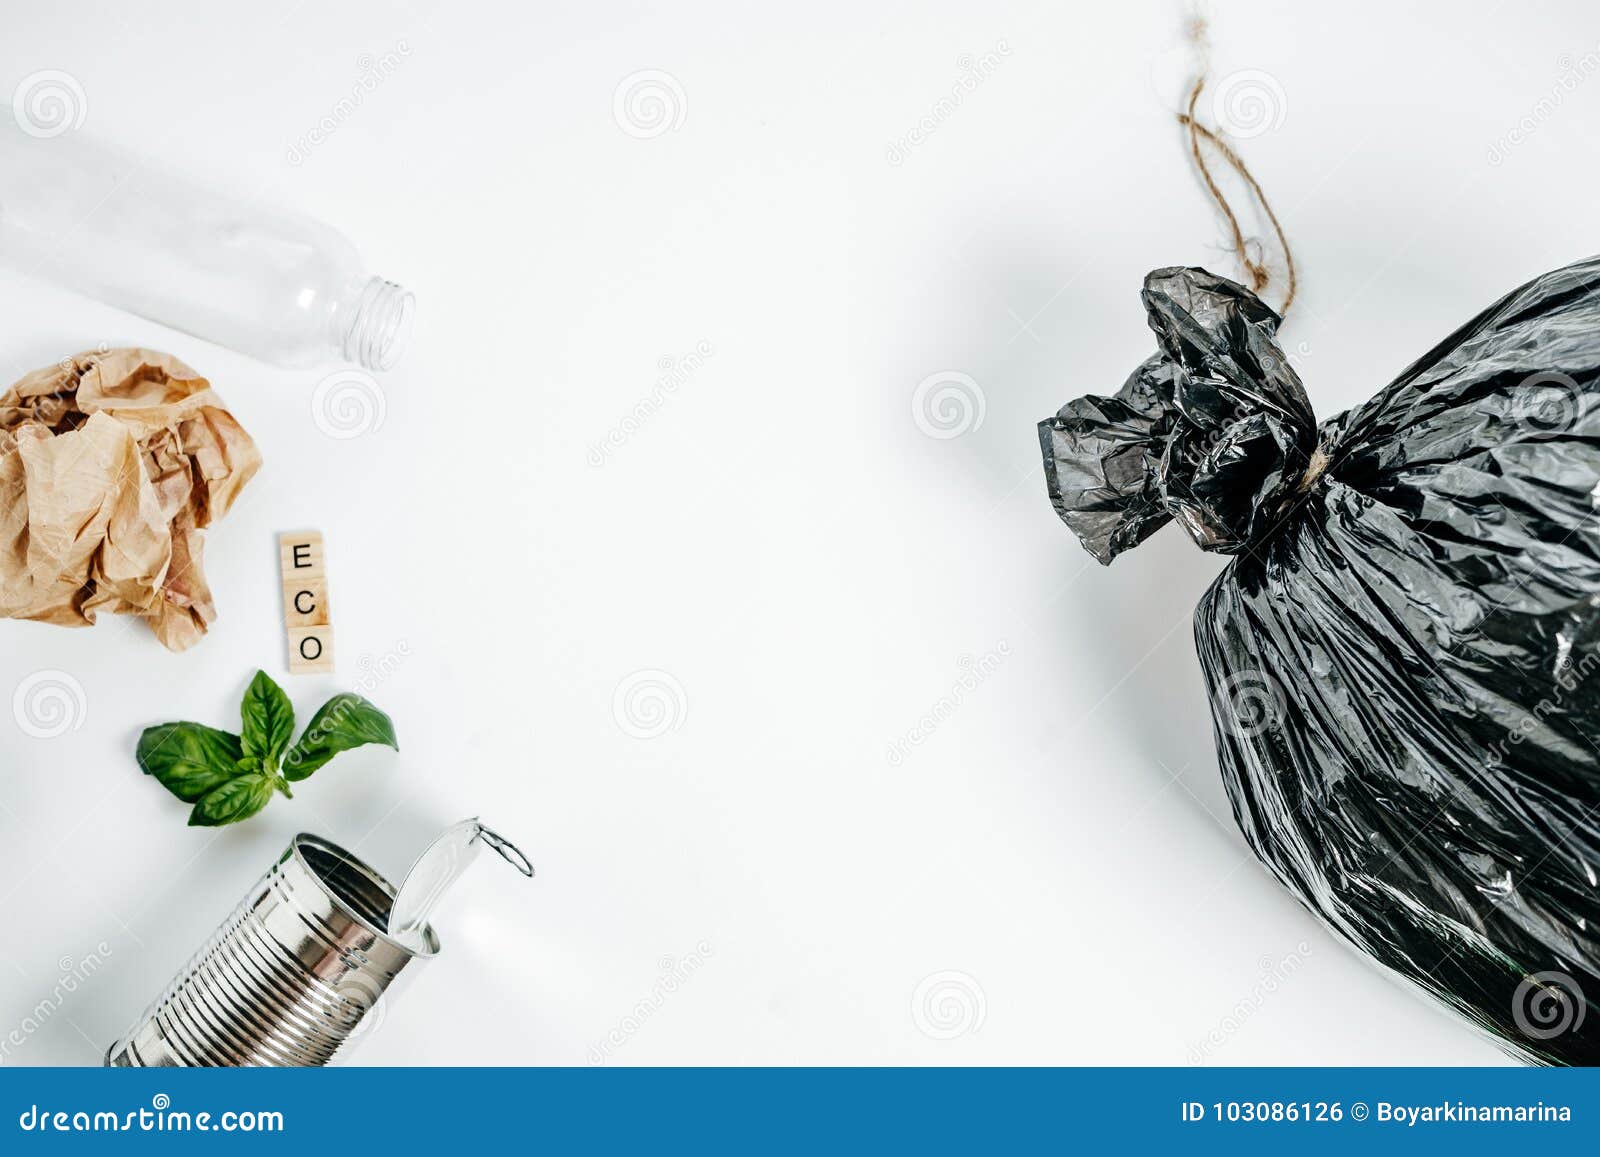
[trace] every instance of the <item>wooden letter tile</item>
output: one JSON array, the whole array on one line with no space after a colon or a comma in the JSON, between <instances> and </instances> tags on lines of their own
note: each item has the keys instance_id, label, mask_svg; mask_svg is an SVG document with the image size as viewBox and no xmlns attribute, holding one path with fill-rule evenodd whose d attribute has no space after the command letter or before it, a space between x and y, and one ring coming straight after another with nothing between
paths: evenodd
<instances>
[{"instance_id":1,"label":"wooden letter tile","mask_svg":"<svg viewBox=\"0 0 1600 1157\"><path fill-rule=\"evenodd\" d=\"M283 585L285 622L288 627L327 626L330 622L326 578L307 578L303 579L287 579Z\"/></svg>"},{"instance_id":2,"label":"wooden letter tile","mask_svg":"<svg viewBox=\"0 0 1600 1157\"><path fill-rule=\"evenodd\" d=\"M280 534L280 555L284 616L289 646L289 669L291 674L333 671L333 640L321 532L307 531Z\"/></svg>"},{"instance_id":3,"label":"wooden letter tile","mask_svg":"<svg viewBox=\"0 0 1600 1157\"><path fill-rule=\"evenodd\" d=\"M281 565L283 580L286 584L295 578L324 578L323 541L319 531L280 534Z\"/></svg>"},{"instance_id":4,"label":"wooden letter tile","mask_svg":"<svg viewBox=\"0 0 1600 1157\"><path fill-rule=\"evenodd\" d=\"M332 626L288 627L290 654L289 670L292 674L311 673L324 673L334 671Z\"/></svg>"}]
</instances>

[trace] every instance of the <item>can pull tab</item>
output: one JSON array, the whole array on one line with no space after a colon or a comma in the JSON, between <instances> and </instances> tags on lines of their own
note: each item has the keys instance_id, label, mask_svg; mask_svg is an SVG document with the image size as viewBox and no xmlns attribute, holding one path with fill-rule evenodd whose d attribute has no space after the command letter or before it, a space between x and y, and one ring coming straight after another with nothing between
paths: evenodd
<instances>
[{"instance_id":1,"label":"can pull tab","mask_svg":"<svg viewBox=\"0 0 1600 1157\"><path fill-rule=\"evenodd\" d=\"M534 877L534 868L524 853L509 841L474 818L453 825L434 840L415 862L402 883L391 911L388 929L390 935L405 944L420 943L425 939L424 932L442 899L476 859L481 849L487 845L525 876Z\"/></svg>"},{"instance_id":2,"label":"can pull tab","mask_svg":"<svg viewBox=\"0 0 1600 1157\"><path fill-rule=\"evenodd\" d=\"M479 824L479 834L481 839L504 859L524 875L530 878L535 877L535 869L525 854L507 839Z\"/></svg>"}]
</instances>

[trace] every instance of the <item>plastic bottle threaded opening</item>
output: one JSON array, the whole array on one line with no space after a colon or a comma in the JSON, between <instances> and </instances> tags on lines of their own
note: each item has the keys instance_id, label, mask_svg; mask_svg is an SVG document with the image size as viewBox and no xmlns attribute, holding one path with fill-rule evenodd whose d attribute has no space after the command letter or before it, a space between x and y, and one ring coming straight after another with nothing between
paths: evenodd
<instances>
[{"instance_id":1,"label":"plastic bottle threaded opening","mask_svg":"<svg viewBox=\"0 0 1600 1157\"><path fill-rule=\"evenodd\" d=\"M408 339L415 306L414 294L398 284L373 276L364 287L343 343L343 357L369 370L386 372L397 363Z\"/></svg>"}]
</instances>

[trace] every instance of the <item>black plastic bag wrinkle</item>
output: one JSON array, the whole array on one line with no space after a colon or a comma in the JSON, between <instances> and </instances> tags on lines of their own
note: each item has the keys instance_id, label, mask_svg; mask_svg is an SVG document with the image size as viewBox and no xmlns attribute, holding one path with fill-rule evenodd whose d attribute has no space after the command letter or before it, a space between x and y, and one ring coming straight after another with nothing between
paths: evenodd
<instances>
[{"instance_id":1,"label":"black plastic bag wrinkle","mask_svg":"<svg viewBox=\"0 0 1600 1157\"><path fill-rule=\"evenodd\" d=\"M1160 489L1158 463L1167 433L1167 401L1172 395L1173 367L1159 354L1138 367L1115 398L1085 397L1063 407L1054 423L1041 423L1039 429L1048 489L1062 515L1077 533L1084 545L1102 564L1138 543L1170 520Z\"/></svg>"},{"instance_id":2,"label":"black plastic bag wrinkle","mask_svg":"<svg viewBox=\"0 0 1600 1157\"><path fill-rule=\"evenodd\" d=\"M1209 688L1220 766L1236 819L1255 854L1333 931L1536 1063L1600 1063L1600 484L1600 258L1537 278L1463 326L1365 404L1317 425L1298 377L1277 344L1278 317L1243 287L1198 269L1159 269L1146 279L1143 300L1160 351L1141 365L1115 397L1072 401L1039 427L1050 497L1061 517L1103 564L1173 519L1204 549L1235 555L1195 610L1195 640Z\"/></svg>"}]
</instances>

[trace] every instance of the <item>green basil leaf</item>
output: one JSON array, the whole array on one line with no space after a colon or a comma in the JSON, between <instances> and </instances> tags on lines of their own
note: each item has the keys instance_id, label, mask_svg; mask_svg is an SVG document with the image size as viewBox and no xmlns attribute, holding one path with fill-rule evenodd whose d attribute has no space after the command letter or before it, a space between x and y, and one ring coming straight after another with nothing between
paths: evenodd
<instances>
[{"instance_id":1,"label":"green basil leaf","mask_svg":"<svg viewBox=\"0 0 1600 1157\"><path fill-rule=\"evenodd\" d=\"M265 772L274 772L293 735L294 715L292 705L283 689L263 671L258 670L241 701L242 730L241 737L244 755L261 759Z\"/></svg>"},{"instance_id":2,"label":"green basil leaf","mask_svg":"<svg viewBox=\"0 0 1600 1157\"><path fill-rule=\"evenodd\" d=\"M174 795L185 802L192 803L239 775L237 764L242 757L241 740L236 736L220 730L189 722L173 722L147 728L141 735L137 749L137 760L144 773L153 776Z\"/></svg>"},{"instance_id":3,"label":"green basil leaf","mask_svg":"<svg viewBox=\"0 0 1600 1157\"><path fill-rule=\"evenodd\" d=\"M333 697L318 710L304 732L284 760L283 775L290 781L304 780L339 753L364 745L378 743L398 750L393 724L387 715L361 696L351 693L341 693Z\"/></svg>"},{"instance_id":4,"label":"green basil leaf","mask_svg":"<svg viewBox=\"0 0 1600 1157\"><path fill-rule=\"evenodd\" d=\"M222 785L200 799L192 811L188 821L189 826L220 826L245 820L260 811L271 799L275 784L275 777L264 775L247 775L238 777Z\"/></svg>"}]
</instances>

